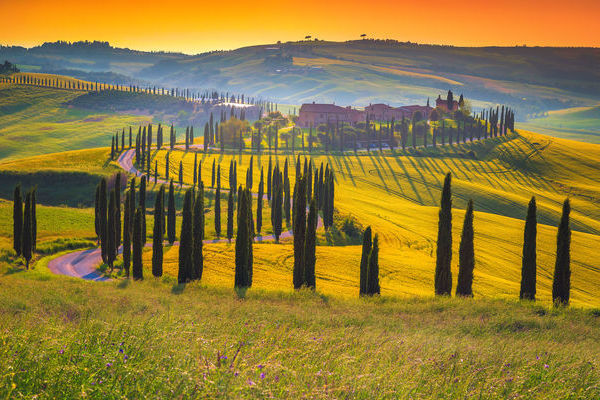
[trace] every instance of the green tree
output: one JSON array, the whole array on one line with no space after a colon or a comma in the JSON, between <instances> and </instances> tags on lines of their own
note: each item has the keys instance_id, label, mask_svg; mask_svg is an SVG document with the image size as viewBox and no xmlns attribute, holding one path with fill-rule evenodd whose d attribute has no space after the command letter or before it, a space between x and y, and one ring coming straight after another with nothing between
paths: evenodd
<instances>
[{"instance_id":1,"label":"green tree","mask_svg":"<svg viewBox=\"0 0 600 400\"><path fill-rule=\"evenodd\" d=\"M14 189L13 204L13 248L17 256L21 256L22 245L23 215L23 204L21 192L21 185L17 184Z\"/></svg>"},{"instance_id":2,"label":"green tree","mask_svg":"<svg viewBox=\"0 0 600 400\"><path fill-rule=\"evenodd\" d=\"M371 228L370 226L365 229L363 234L362 251L360 267L360 276L359 295L368 295L368 279L369 257L371 251L372 245L372 235Z\"/></svg>"},{"instance_id":3,"label":"green tree","mask_svg":"<svg viewBox=\"0 0 600 400\"><path fill-rule=\"evenodd\" d=\"M521 284L520 293L520 299L535 300L536 290L536 273L537 265L536 255L537 221L537 209L535 197L532 197L529 203L525 225L522 259Z\"/></svg>"},{"instance_id":4,"label":"green tree","mask_svg":"<svg viewBox=\"0 0 600 400\"><path fill-rule=\"evenodd\" d=\"M107 223L108 212L107 197L107 183L106 178L102 178L100 183L99 200L99 210L100 228L101 234L100 239L101 255L103 263L107 263L107 240L108 236Z\"/></svg>"},{"instance_id":5,"label":"green tree","mask_svg":"<svg viewBox=\"0 0 600 400\"><path fill-rule=\"evenodd\" d=\"M310 203L304 245L304 283L308 288L315 289L316 285L315 271L316 259L316 233L318 213L315 199L313 198Z\"/></svg>"},{"instance_id":6,"label":"green tree","mask_svg":"<svg viewBox=\"0 0 600 400\"><path fill-rule=\"evenodd\" d=\"M306 264L304 255L306 235L306 176L301 176L296 182L294 189L293 202L293 222L294 244L294 256L293 279L293 285L295 289L299 289L304 283L305 274L304 269Z\"/></svg>"},{"instance_id":7,"label":"green tree","mask_svg":"<svg viewBox=\"0 0 600 400\"><path fill-rule=\"evenodd\" d=\"M193 222L193 279L201 280L203 272L203 250L204 228L204 187L202 181L199 182L198 192L194 203Z\"/></svg>"},{"instance_id":8,"label":"green tree","mask_svg":"<svg viewBox=\"0 0 600 400\"><path fill-rule=\"evenodd\" d=\"M256 229L257 233L260 233L262 228L262 212L263 206L264 186L264 182L263 169L261 168L260 180L258 189L257 208L256 225Z\"/></svg>"},{"instance_id":9,"label":"green tree","mask_svg":"<svg viewBox=\"0 0 600 400\"><path fill-rule=\"evenodd\" d=\"M132 248L133 246L132 257L132 274L134 280L143 280L143 275L142 252L144 246L142 234L143 224L142 210L138 207L135 212L133 227Z\"/></svg>"},{"instance_id":10,"label":"green tree","mask_svg":"<svg viewBox=\"0 0 600 400\"><path fill-rule=\"evenodd\" d=\"M164 202L165 188L162 184L155 199L154 212L153 244L152 265L152 272L154 277L161 277L163 273L163 229L162 224L164 220L163 216L164 210Z\"/></svg>"},{"instance_id":11,"label":"green tree","mask_svg":"<svg viewBox=\"0 0 600 400\"><path fill-rule=\"evenodd\" d=\"M456 290L456 295L471 297L473 296L472 288L474 265L475 264L474 249L473 208L473 201L469 200L467 209L465 215L460 245L459 246L459 265L458 280Z\"/></svg>"},{"instance_id":12,"label":"green tree","mask_svg":"<svg viewBox=\"0 0 600 400\"><path fill-rule=\"evenodd\" d=\"M557 248L553 284L552 296L554 305L569 305L570 295L570 277L571 273L570 266L570 255L571 233L570 225L569 221L571 208L568 197L563 204L562 215L557 234Z\"/></svg>"},{"instance_id":13,"label":"green tree","mask_svg":"<svg viewBox=\"0 0 600 400\"><path fill-rule=\"evenodd\" d=\"M114 268L114 262L116 258L117 253L116 236L117 238L116 215L116 198L115 189L111 190L108 202L107 236L106 255L106 263L112 272Z\"/></svg>"},{"instance_id":14,"label":"green tree","mask_svg":"<svg viewBox=\"0 0 600 400\"><path fill-rule=\"evenodd\" d=\"M372 245L368 260L368 273L367 290L367 294L372 296L373 295L380 294L379 275L379 268L378 257L379 251L378 240L378 236L379 235L375 234Z\"/></svg>"},{"instance_id":15,"label":"green tree","mask_svg":"<svg viewBox=\"0 0 600 400\"><path fill-rule=\"evenodd\" d=\"M128 278L131 260L131 227L132 223L131 220L133 216L131 215L130 208L131 201L129 191L125 195L125 199L123 221L123 266L125 273Z\"/></svg>"},{"instance_id":16,"label":"green tree","mask_svg":"<svg viewBox=\"0 0 600 400\"><path fill-rule=\"evenodd\" d=\"M215 232L217 237L220 237L221 231L221 215L220 192L220 179L217 179L217 185L215 194L214 217ZM219 170L220 172L220 168L219 166Z\"/></svg>"},{"instance_id":17,"label":"green tree","mask_svg":"<svg viewBox=\"0 0 600 400\"><path fill-rule=\"evenodd\" d=\"M21 253L26 262L26 269L29 269L29 264L32 257L32 237L31 198L31 192L28 192L25 199L23 221L23 225L21 241Z\"/></svg>"},{"instance_id":18,"label":"green tree","mask_svg":"<svg viewBox=\"0 0 600 400\"><path fill-rule=\"evenodd\" d=\"M146 190L147 184L146 177L147 176L143 175L140 180L139 197L139 206L142 211L142 242L145 246L147 233L146 222Z\"/></svg>"},{"instance_id":19,"label":"green tree","mask_svg":"<svg viewBox=\"0 0 600 400\"><path fill-rule=\"evenodd\" d=\"M234 216L233 207L234 209L234 189L230 187L228 198L227 221L227 233L226 233L228 241L230 242L233 237L233 232L234 224L233 220ZM237 203L240 204L242 203Z\"/></svg>"},{"instance_id":20,"label":"green tree","mask_svg":"<svg viewBox=\"0 0 600 400\"><path fill-rule=\"evenodd\" d=\"M176 213L174 193L174 184L172 179L170 182L168 196L167 224L167 238L170 245L173 245L176 239Z\"/></svg>"},{"instance_id":21,"label":"green tree","mask_svg":"<svg viewBox=\"0 0 600 400\"><path fill-rule=\"evenodd\" d=\"M252 270L253 266L252 243L253 239L251 210L250 205L250 191L248 189L241 191L239 210L237 217L237 231L235 247L235 279L234 286L237 288L247 288L252 286Z\"/></svg>"},{"instance_id":22,"label":"green tree","mask_svg":"<svg viewBox=\"0 0 600 400\"><path fill-rule=\"evenodd\" d=\"M193 241L192 222L193 218L192 213L192 193L190 188L185 192L182 216L182 220L179 251L179 264L178 281L180 284L188 281L192 278L193 264Z\"/></svg>"},{"instance_id":23,"label":"green tree","mask_svg":"<svg viewBox=\"0 0 600 400\"><path fill-rule=\"evenodd\" d=\"M449 172L445 178L441 200L441 207L439 213L438 233L437 244L437 252L435 278L435 291L436 295L450 295L452 286L451 266L452 252L452 220L451 209L452 205L451 194L451 175Z\"/></svg>"}]
</instances>

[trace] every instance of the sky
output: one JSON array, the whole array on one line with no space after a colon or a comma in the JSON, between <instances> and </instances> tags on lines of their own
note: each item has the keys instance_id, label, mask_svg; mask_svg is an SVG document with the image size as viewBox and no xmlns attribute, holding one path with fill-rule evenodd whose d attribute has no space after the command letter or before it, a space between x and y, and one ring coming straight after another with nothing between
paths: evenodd
<instances>
[{"instance_id":1,"label":"sky","mask_svg":"<svg viewBox=\"0 0 600 400\"><path fill-rule=\"evenodd\" d=\"M357 39L363 33L372 38L385 38L422 43L468 46L506 45L551 46L585 46L600 47L600 0L478 0L430 0L426 1L384 0L355 1L325 0L281 1L263 0L256 2L246 0L206 1L105 0L101 1L76 0L48 1L31 0L23 1L0 0L2 19L0 26L0 44L31 47L47 41L108 40L113 46L152 51L176 51L192 54L213 50L225 50L251 45L300 40L309 35L317 39L339 41Z\"/></svg>"}]
</instances>

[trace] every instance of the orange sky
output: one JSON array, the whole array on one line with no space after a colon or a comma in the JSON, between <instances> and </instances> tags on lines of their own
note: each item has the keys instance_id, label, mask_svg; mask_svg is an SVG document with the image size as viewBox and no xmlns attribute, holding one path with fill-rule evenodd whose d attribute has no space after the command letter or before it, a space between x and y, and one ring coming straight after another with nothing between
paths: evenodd
<instances>
[{"instance_id":1,"label":"orange sky","mask_svg":"<svg viewBox=\"0 0 600 400\"><path fill-rule=\"evenodd\" d=\"M105 40L116 46L147 50L167 50L195 53L216 49L229 49L249 45L301 39L306 35L328 40L344 40L356 38L363 33L376 38L387 38L424 43L483 46L487 45L600 46L600 0L512 0L478 1L472 0L386 1L378 0L346 1L332 0L274 1L270 0L252 1L226 0L222 1L106 0L95 2L85 0L41 1L37 0L17 1L0 0L2 20L0 24L0 44L32 46L46 41L65 40Z\"/></svg>"}]
</instances>

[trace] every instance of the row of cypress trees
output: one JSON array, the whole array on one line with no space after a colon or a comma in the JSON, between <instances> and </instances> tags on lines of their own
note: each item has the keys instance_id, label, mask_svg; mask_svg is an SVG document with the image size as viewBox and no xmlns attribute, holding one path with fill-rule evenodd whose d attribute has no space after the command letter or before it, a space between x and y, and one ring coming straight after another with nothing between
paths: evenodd
<instances>
[{"instance_id":1,"label":"row of cypress trees","mask_svg":"<svg viewBox=\"0 0 600 400\"><path fill-rule=\"evenodd\" d=\"M28 191L23 199L21 189L21 185L17 184L14 189L13 204L13 248L17 257L21 256L25 259L26 265L26 269L29 269L29 264L36 249L37 237L37 224L36 201L36 189L34 188Z\"/></svg>"},{"instance_id":2,"label":"row of cypress trees","mask_svg":"<svg viewBox=\"0 0 600 400\"><path fill-rule=\"evenodd\" d=\"M452 220L451 175L449 172L445 177L439 214L436 263L434 285L436 295L450 295L452 288L451 262L452 258ZM563 203L562 214L558 229L556 257L553 281L552 299L555 305L568 305L570 296L570 251L571 233L569 220L570 216L570 202L568 198ZM536 258L537 210L535 196L529 202L525 225L522 258L520 299L535 300L536 290ZM459 248L459 270L456 291L456 296L473 296L472 286L475 261L474 252L473 201L469 200L465 215Z\"/></svg>"}]
</instances>

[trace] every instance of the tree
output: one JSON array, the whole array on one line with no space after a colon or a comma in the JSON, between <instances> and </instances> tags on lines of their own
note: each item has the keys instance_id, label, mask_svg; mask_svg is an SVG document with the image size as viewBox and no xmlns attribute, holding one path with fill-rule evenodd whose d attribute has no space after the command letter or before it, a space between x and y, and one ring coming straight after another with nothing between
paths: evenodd
<instances>
[{"instance_id":1,"label":"tree","mask_svg":"<svg viewBox=\"0 0 600 400\"><path fill-rule=\"evenodd\" d=\"M561 220L558 228L557 237L557 248L552 295L554 304L568 306L570 297L570 277L571 273L570 266L570 254L571 232L569 224L570 210L570 202L568 198L564 202Z\"/></svg>"},{"instance_id":2,"label":"tree","mask_svg":"<svg viewBox=\"0 0 600 400\"><path fill-rule=\"evenodd\" d=\"M134 280L143 280L143 267L142 260L143 240L142 233L143 227L142 212L141 208L138 207L135 212L133 227L132 248L133 246L132 257L132 274Z\"/></svg>"},{"instance_id":3,"label":"tree","mask_svg":"<svg viewBox=\"0 0 600 400\"><path fill-rule=\"evenodd\" d=\"M99 200L99 208L100 230L101 234L100 239L101 254L102 260L105 264L107 261L107 217L108 213L107 206L107 183L106 178L102 178L100 183Z\"/></svg>"},{"instance_id":4,"label":"tree","mask_svg":"<svg viewBox=\"0 0 600 400\"><path fill-rule=\"evenodd\" d=\"M201 280L203 272L203 250L204 228L204 187L201 181L200 181L196 198L194 203L193 220L193 279Z\"/></svg>"},{"instance_id":5,"label":"tree","mask_svg":"<svg viewBox=\"0 0 600 400\"><path fill-rule=\"evenodd\" d=\"M237 231L235 247L235 279L234 286L237 288L247 288L252 286L253 264L253 254L252 245L253 239L252 218L250 202L250 192L247 188L240 192L240 202L237 220Z\"/></svg>"},{"instance_id":6,"label":"tree","mask_svg":"<svg viewBox=\"0 0 600 400\"><path fill-rule=\"evenodd\" d=\"M306 176L301 176L296 182L294 190L293 201L294 201L293 212L294 253L293 285L295 289L299 289L303 285L305 276L304 269L306 263L304 257L306 234Z\"/></svg>"},{"instance_id":7,"label":"tree","mask_svg":"<svg viewBox=\"0 0 600 400\"><path fill-rule=\"evenodd\" d=\"M249 166L247 171L246 180L246 187L251 190L253 185L253 156L251 156L250 159Z\"/></svg>"},{"instance_id":8,"label":"tree","mask_svg":"<svg viewBox=\"0 0 600 400\"><path fill-rule=\"evenodd\" d=\"M213 159L212 167L211 184L211 188L214 188L215 186L215 159Z\"/></svg>"},{"instance_id":9,"label":"tree","mask_svg":"<svg viewBox=\"0 0 600 400\"><path fill-rule=\"evenodd\" d=\"M272 185L272 163L271 156L269 156L268 170L267 177L267 198L270 202L271 199Z\"/></svg>"},{"instance_id":10,"label":"tree","mask_svg":"<svg viewBox=\"0 0 600 400\"><path fill-rule=\"evenodd\" d=\"M29 264L32 257L32 236L31 201L31 192L27 192L24 206L23 225L21 239L21 253L24 258L26 262L26 269L29 269Z\"/></svg>"},{"instance_id":11,"label":"tree","mask_svg":"<svg viewBox=\"0 0 600 400\"><path fill-rule=\"evenodd\" d=\"M441 207L439 213L438 233L437 242L437 251L435 277L435 291L436 295L450 295L452 284L451 268L452 250L452 232L451 209L452 205L451 194L451 175L449 172L445 178L441 200Z\"/></svg>"},{"instance_id":12,"label":"tree","mask_svg":"<svg viewBox=\"0 0 600 400\"><path fill-rule=\"evenodd\" d=\"M180 188L183 184L183 165L182 161L180 161L179 168L179 180Z\"/></svg>"},{"instance_id":13,"label":"tree","mask_svg":"<svg viewBox=\"0 0 600 400\"><path fill-rule=\"evenodd\" d=\"M230 188L228 198L227 221L227 233L226 233L228 241L230 242L233 237L233 232L234 224L233 220L234 216L233 207L234 209L234 188ZM239 202L239 198L238 200L238 204L242 204L240 203Z\"/></svg>"},{"instance_id":14,"label":"tree","mask_svg":"<svg viewBox=\"0 0 600 400\"><path fill-rule=\"evenodd\" d=\"M13 248L17 256L21 256L22 245L23 215L23 204L21 192L21 185L17 184L14 189L13 212Z\"/></svg>"},{"instance_id":15,"label":"tree","mask_svg":"<svg viewBox=\"0 0 600 400\"><path fill-rule=\"evenodd\" d=\"M283 188L282 177L278 167L275 167L273 173L272 184L271 219L273 231L275 238L276 242L278 242L282 231L282 214L283 192Z\"/></svg>"},{"instance_id":16,"label":"tree","mask_svg":"<svg viewBox=\"0 0 600 400\"><path fill-rule=\"evenodd\" d=\"M372 246L372 234L370 226L365 229L363 234L362 251L360 267L360 274L359 295L368 295L368 280L369 258Z\"/></svg>"},{"instance_id":17,"label":"tree","mask_svg":"<svg viewBox=\"0 0 600 400\"><path fill-rule=\"evenodd\" d=\"M193 264L193 251L192 212L192 192L190 188L185 192L182 216L182 220L179 251L179 262L178 283L184 283L190 280L192 276Z\"/></svg>"},{"instance_id":18,"label":"tree","mask_svg":"<svg viewBox=\"0 0 600 400\"><path fill-rule=\"evenodd\" d=\"M291 215L291 211L290 184L288 173L288 163L286 158L284 169L284 185L283 189L284 193L284 201L283 199L284 212L287 225L291 224L290 223Z\"/></svg>"},{"instance_id":19,"label":"tree","mask_svg":"<svg viewBox=\"0 0 600 400\"><path fill-rule=\"evenodd\" d=\"M146 224L146 189L147 183L145 174L140 179L139 198L139 206L142 212L142 243L145 244L146 242L147 231Z\"/></svg>"},{"instance_id":20,"label":"tree","mask_svg":"<svg viewBox=\"0 0 600 400\"><path fill-rule=\"evenodd\" d=\"M131 228L133 215L131 215L130 208L131 201L129 191L125 195L125 199L123 221L123 267L125 271L126 276L129 277L129 272L131 260Z\"/></svg>"},{"instance_id":21,"label":"tree","mask_svg":"<svg viewBox=\"0 0 600 400\"><path fill-rule=\"evenodd\" d=\"M463 226L461 241L459 247L459 265L458 280L456 290L456 296L463 296L472 297L473 295L472 291L473 275L475 261L474 254L474 250L473 207L473 201L469 200Z\"/></svg>"},{"instance_id":22,"label":"tree","mask_svg":"<svg viewBox=\"0 0 600 400\"><path fill-rule=\"evenodd\" d=\"M452 111L454 105L453 94L451 90L449 90L447 96L447 107L448 111Z\"/></svg>"},{"instance_id":23,"label":"tree","mask_svg":"<svg viewBox=\"0 0 600 400\"><path fill-rule=\"evenodd\" d=\"M121 243L121 174L120 172L115 175L115 203L116 207L115 210L116 214L115 219L116 241L116 245L117 253Z\"/></svg>"},{"instance_id":24,"label":"tree","mask_svg":"<svg viewBox=\"0 0 600 400\"><path fill-rule=\"evenodd\" d=\"M376 294L380 294L379 275L379 268L378 257L379 251L378 240L378 236L379 235L375 234L372 245L370 253L368 259L368 271L367 290L367 294L371 296Z\"/></svg>"},{"instance_id":25,"label":"tree","mask_svg":"<svg viewBox=\"0 0 600 400\"><path fill-rule=\"evenodd\" d=\"M95 230L98 246L100 243L101 231L100 210L99 212L100 202L100 183L96 186L95 197L95 212L94 214ZM22 212L21 214L21 220L22 218Z\"/></svg>"},{"instance_id":26,"label":"tree","mask_svg":"<svg viewBox=\"0 0 600 400\"><path fill-rule=\"evenodd\" d=\"M176 239L176 214L174 194L174 184L172 179L170 182L168 197L167 225L167 235L168 241L172 246Z\"/></svg>"},{"instance_id":27,"label":"tree","mask_svg":"<svg viewBox=\"0 0 600 400\"><path fill-rule=\"evenodd\" d=\"M264 181L263 170L261 166L261 171L259 185L258 189L257 204L256 227L257 233L260 233L262 228L262 211L263 207L264 185Z\"/></svg>"},{"instance_id":28,"label":"tree","mask_svg":"<svg viewBox=\"0 0 600 400\"><path fill-rule=\"evenodd\" d=\"M110 194L108 204L107 234L106 257L106 263L112 272L117 253L116 236L117 238L116 215L116 197L115 190L114 187Z\"/></svg>"},{"instance_id":29,"label":"tree","mask_svg":"<svg viewBox=\"0 0 600 400\"><path fill-rule=\"evenodd\" d=\"M316 237L317 219L318 213L315 199L313 198L310 203L304 244L304 283L308 288L315 289L316 285L315 271L316 259Z\"/></svg>"},{"instance_id":30,"label":"tree","mask_svg":"<svg viewBox=\"0 0 600 400\"><path fill-rule=\"evenodd\" d=\"M535 197L532 197L529 203L525 225L522 259L521 284L520 293L520 299L535 300L536 290L536 262L537 264L536 255L537 219L537 209Z\"/></svg>"},{"instance_id":31,"label":"tree","mask_svg":"<svg viewBox=\"0 0 600 400\"><path fill-rule=\"evenodd\" d=\"M217 179L217 186L215 194L215 202L214 211L215 215L214 216L215 232L217 237L220 237L221 231L221 219L220 190L220 179ZM220 165L218 169L220 176Z\"/></svg>"},{"instance_id":32,"label":"tree","mask_svg":"<svg viewBox=\"0 0 600 400\"><path fill-rule=\"evenodd\" d=\"M152 263L152 272L154 277L161 277L163 273L163 229L162 224L164 220L163 216L164 210L164 202L165 188L162 184L155 199L154 212L153 246Z\"/></svg>"}]
</instances>

